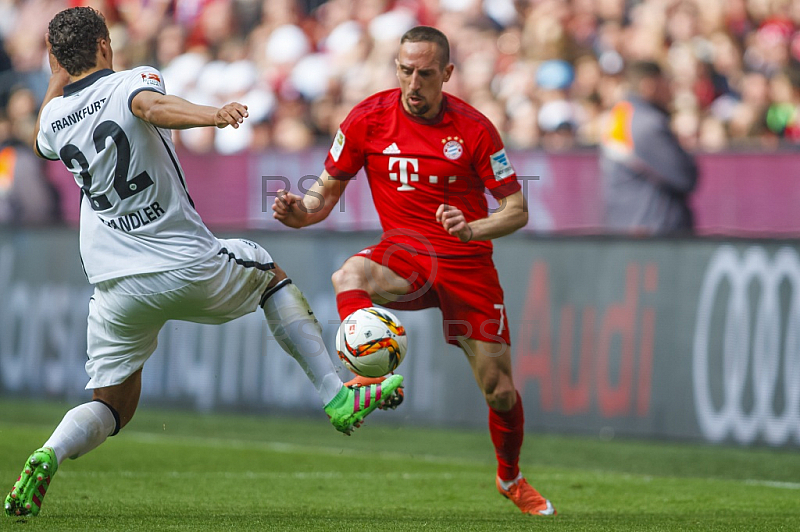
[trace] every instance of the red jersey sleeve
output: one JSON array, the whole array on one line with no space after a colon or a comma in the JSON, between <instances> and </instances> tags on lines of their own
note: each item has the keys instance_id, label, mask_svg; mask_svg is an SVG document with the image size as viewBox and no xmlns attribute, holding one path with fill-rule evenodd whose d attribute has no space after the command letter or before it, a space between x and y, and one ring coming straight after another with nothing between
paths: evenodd
<instances>
[{"instance_id":1,"label":"red jersey sleeve","mask_svg":"<svg viewBox=\"0 0 800 532\"><path fill-rule=\"evenodd\" d=\"M473 151L473 165L484 184L496 199L500 199L522 190L514 169L506 152L501 138L495 127L489 120L484 118L482 122L484 127L478 128Z\"/></svg>"},{"instance_id":2,"label":"red jersey sleeve","mask_svg":"<svg viewBox=\"0 0 800 532\"><path fill-rule=\"evenodd\" d=\"M346 180L351 178L365 165L364 146L366 137L367 123L363 102L352 110L340 126L325 160L325 168L330 175L337 179Z\"/></svg>"}]
</instances>

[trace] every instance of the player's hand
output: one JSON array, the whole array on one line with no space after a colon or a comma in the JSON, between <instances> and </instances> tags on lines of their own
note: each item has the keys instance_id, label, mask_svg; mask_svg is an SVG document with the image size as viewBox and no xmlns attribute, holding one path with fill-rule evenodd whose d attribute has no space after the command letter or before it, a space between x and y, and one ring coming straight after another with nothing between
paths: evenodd
<instances>
[{"instance_id":1,"label":"player's hand","mask_svg":"<svg viewBox=\"0 0 800 532\"><path fill-rule=\"evenodd\" d=\"M302 203L302 197L284 190L278 190L272 206L273 213L273 217L288 227L297 228L305 227L308 214Z\"/></svg>"},{"instance_id":2,"label":"player's hand","mask_svg":"<svg viewBox=\"0 0 800 532\"><path fill-rule=\"evenodd\" d=\"M463 242L468 242L472 240L473 236L473 231L467 222L462 211L457 208L442 203L437 209L436 214L436 219L449 234L457 237Z\"/></svg>"},{"instance_id":3,"label":"player's hand","mask_svg":"<svg viewBox=\"0 0 800 532\"><path fill-rule=\"evenodd\" d=\"M59 94L63 93L62 88L69 83L70 79L69 73L59 64L52 52L52 47L47 33L45 33L45 39L48 51L48 58L51 71L51 77L49 83L50 87L57 90L55 91Z\"/></svg>"},{"instance_id":4,"label":"player's hand","mask_svg":"<svg viewBox=\"0 0 800 532\"><path fill-rule=\"evenodd\" d=\"M215 116L215 124L217 128L224 128L229 125L236 129L249 115L247 106L236 102L231 102L218 109Z\"/></svg>"}]
</instances>

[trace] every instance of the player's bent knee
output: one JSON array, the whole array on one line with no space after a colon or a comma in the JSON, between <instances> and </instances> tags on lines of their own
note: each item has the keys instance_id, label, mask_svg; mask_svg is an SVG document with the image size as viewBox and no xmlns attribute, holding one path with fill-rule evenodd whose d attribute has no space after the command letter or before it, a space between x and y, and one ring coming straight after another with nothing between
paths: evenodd
<instances>
[{"instance_id":1,"label":"player's bent knee","mask_svg":"<svg viewBox=\"0 0 800 532\"><path fill-rule=\"evenodd\" d=\"M488 406L493 409L501 411L507 411L514 407L516 400L516 391L511 387L508 388L496 389L490 392L485 392L485 398Z\"/></svg>"},{"instance_id":2,"label":"player's bent knee","mask_svg":"<svg viewBox=\"0 0 800 532\"><path fill-rule=\"evenodd\" d=\"M331 279L334 289L338 292L342 290L347 290L364 287L364 279L363 266L352 261L348 261L332 274Z\"/></svg>"},{"instance_id":3,"label":"player's bent knee","mask_svg":"<svg viewBox=\"0 0 800 532\"><path fill-rule=\"evenodd\" d=\"M333 272L331 276L331 281L335 289L342 285L342 284L345 279L346 275L341 268Z\"/></svg>"},{"instance_id":4,"label":"player's bent knee","mask_svg":"<svg viewBox=\"0 0 800 532\"><path fill-rule=\"evenodd\" d=\"M124 428L132 419L138 406L138 397L115 397L104 394L100 394L94 393L93 400L98 401L104 404L111 410L118 422L118 430Z\"/></svg>"},{"instance_id":5,"label":"player's bent knee","mask_svg":"<svg viewBox=\"0 0 800 532\"><path fill-rule=\"evenodd\" d=\"M112 436L116 434L130 422L134 415L138 404L138 398L119 398L115 399L107 394L101 394L95 393L92 400L104 404L111 412L115 418L116 428Z\"/></svg>"},{"instance_id":6,"label":"player's bent knee","mask_svg":"<svg viewBox=\"0 0 800 532\"><path fill-rule=\"evenodd\" d=\"M118 421L118 430L127 425L133 417L138 406L141 390L141 382L142 368L135 372L122 383L117 385L95 389L93 393L93 400L102 402L111 409Z\"/></svg>"},{"instance_id":7,"label":"player's bent knee","mask_svg":"<svg viewBox=\"0 0 800 532\"><path fill-rule=\"evenodd\" d=\"M280 282L284 280L288 277L285 271L276 264L274 264L273 273L273 277L268 284L266 288L271 288L275 286Z\"/></svg>"}]
</instances>

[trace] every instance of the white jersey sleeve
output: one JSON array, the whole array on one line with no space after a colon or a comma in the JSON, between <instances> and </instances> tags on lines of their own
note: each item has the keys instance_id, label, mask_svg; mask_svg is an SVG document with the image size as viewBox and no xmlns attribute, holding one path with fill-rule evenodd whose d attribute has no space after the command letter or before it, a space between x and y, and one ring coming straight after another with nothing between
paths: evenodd
<instances>
[{"instance_id":1,"label":"white jersey sleeve","mask_svg":"<svg viewBox=\"0 0 800 532\"><path fill-rule=\"evenodd\" d=\"M135 116L131 110L131 102L144 89L165 94L165 86L160 71L150 67L140 67L129 71L117 72L102 70L65 87L63 96L53 99L43 110L37 144L41 154L49 158L60 159L70 170L82 192L80 225L82 258L89 281L93 283L124 276L177 269L201 262L219 251L220 245L203 223L194 207L168 130L161 129Z\"/></svg>"},{"instance_id":2,"label":"white jersey sleeve","mask_svg":"<svg viewBox=\"0 0 800 532\"><path fill-rule=\"evenodd\" d=\"M49 144L47 137L45 134L43 123L44 123L44 115L42 115L40 123L40 129L36 139L36 145L39 152L43 157L49 160L60 160L58 155Z\"/></svg>"},{"instance_id":3,"label":"white jersey sleeve","mask_svg":"<svg viewBox=\"0 0 800 532\"><path fill-rule=\"evenodd\" d=\"M144 66L133 70L136 74L127 77L125 86L125 90L128 95L127 101L129 110L131 109L131 104L133 99L139 92L148 90L157 92L162 94L166 94L165 86L160 72L155 68Z\"/></svg>"}]
</instances>

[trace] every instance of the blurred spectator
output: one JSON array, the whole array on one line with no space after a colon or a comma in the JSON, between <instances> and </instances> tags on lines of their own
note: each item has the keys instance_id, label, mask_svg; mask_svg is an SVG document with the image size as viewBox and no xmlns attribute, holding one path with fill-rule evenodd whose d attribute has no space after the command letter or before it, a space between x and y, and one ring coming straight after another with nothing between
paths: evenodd
<instances>
[{"instance_id":1,"label":"blurred spectator","mask_svg":"<svg viewBox=\"0 0 800 532\"><path fill-rule=\"evenodd\" d=\"M669 85L659 66L652 62L637 62L628 67L627 76L630 92L629 96L613 108L603 136L600 162L604 188L606 226L609 231L640 235L688 234L693 228L693 218L687 199L697 183L697 169L693 157L684 150L671 130L668 107L671 100Z\"/></svg>"},{"instance_id":2,"label":"blurred spectator","mask_svg":"<svg viewBox=\"0 0 800 532\"><path fill-rule=\"evenodd\" d=\"M574 80L574 74L572 66L564 60L549 60L541 63L536 73L536 83L540 91L541 106L538 113L538 124L542 134L542 147L552 151L563 151L574 147L575 131L579 121L577 104L569 100L568 92Z\"/></svg>"},{"instance_id":3,"label":"blurred spectator","mask_svg":"<svg viewBox=\"0 0 800 532\"><path fill-rule=\"evenodd\" d=\"M795 64L772 78L770 86L771 103L766 115L766 124L769 130L777 136L795 143L800 143L800 66Z\"/></svg>"},{"instance_id":4,"label":"blurred spectator","mask_svg":"<svg viewBox=\"0 0 800 532\"><path fill-rule=\"evenodd\" d=\"M58 199L55 189L47 179L44 170L44 162L35 155L30 147L13 137L11 133L11 122L4 119L0 121L0 224L23 225L37 225L53 223L60 220Z\"/></svg>"}]
</instances>

